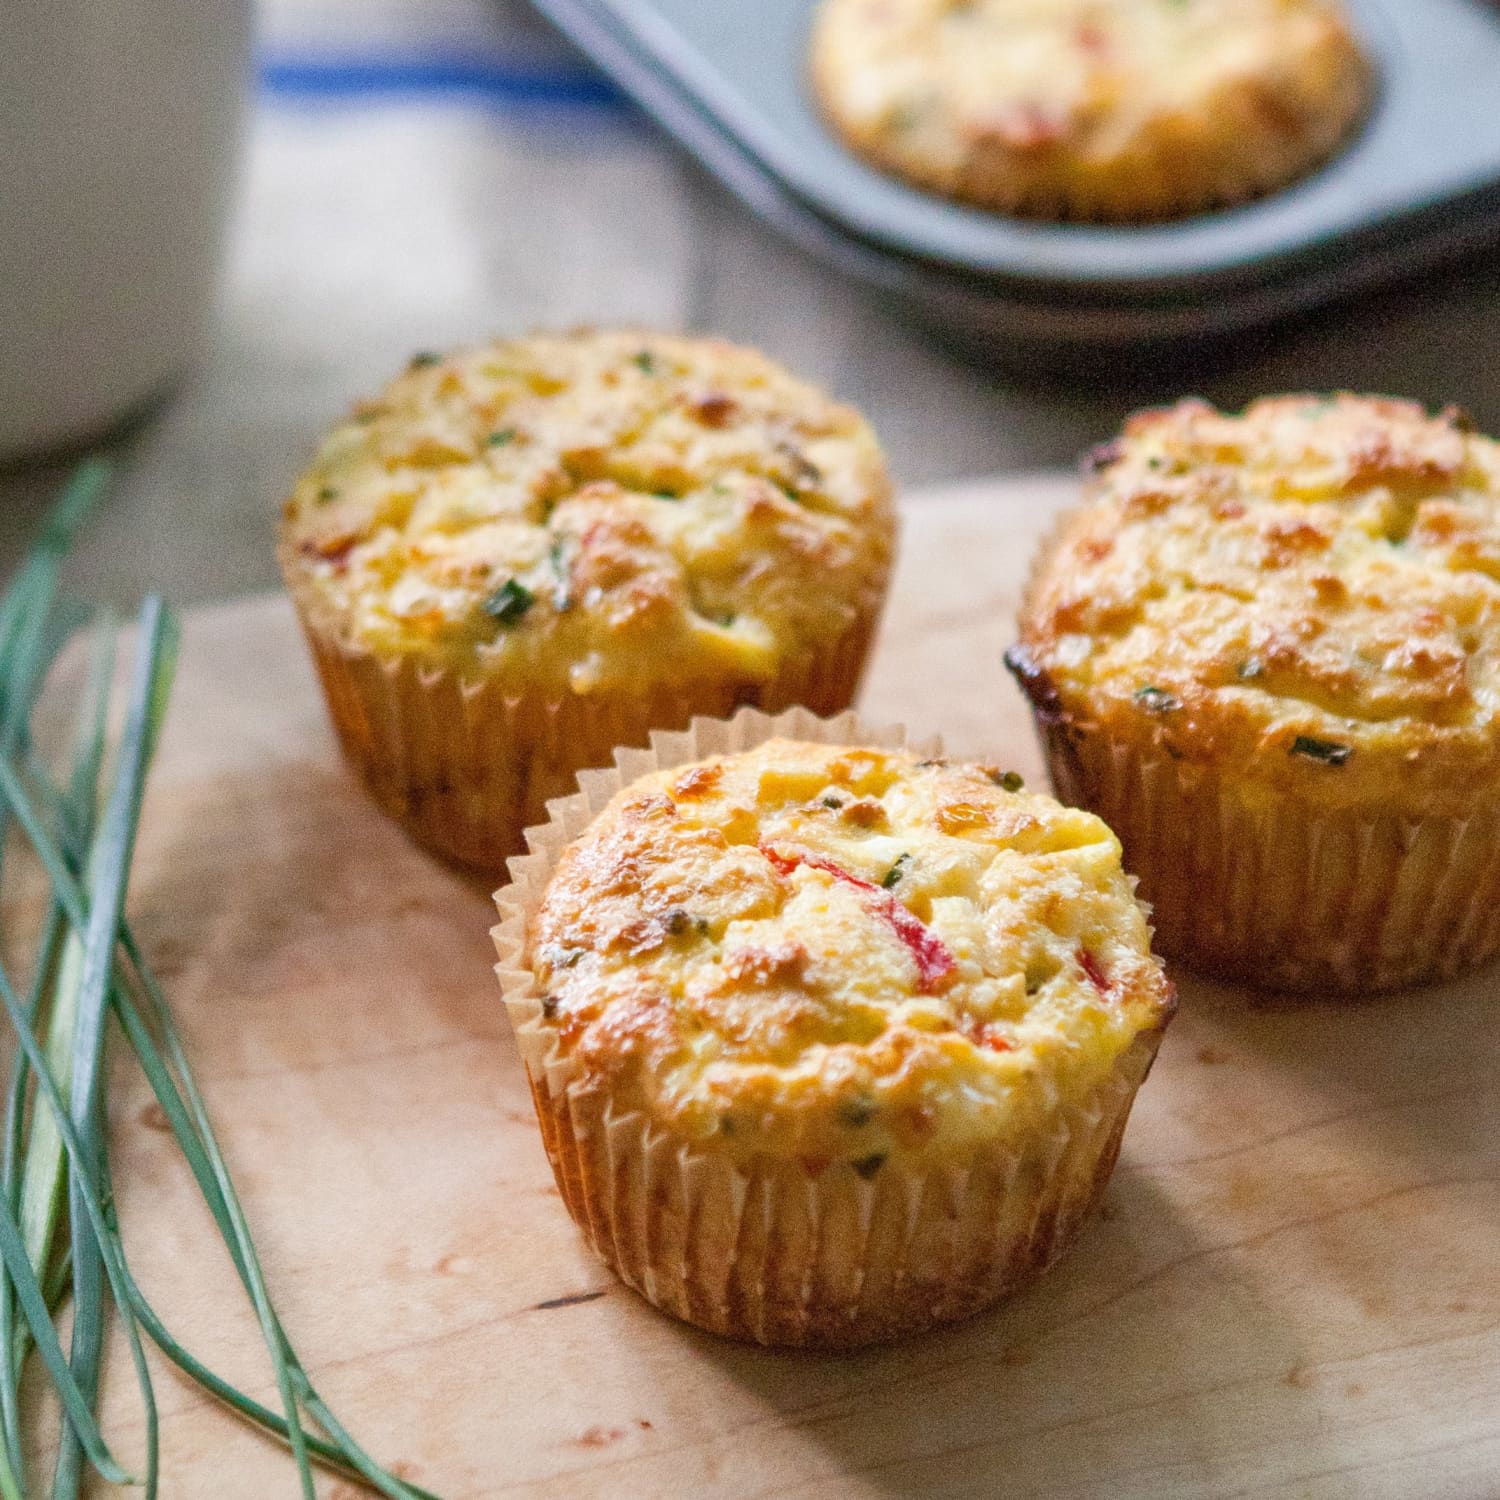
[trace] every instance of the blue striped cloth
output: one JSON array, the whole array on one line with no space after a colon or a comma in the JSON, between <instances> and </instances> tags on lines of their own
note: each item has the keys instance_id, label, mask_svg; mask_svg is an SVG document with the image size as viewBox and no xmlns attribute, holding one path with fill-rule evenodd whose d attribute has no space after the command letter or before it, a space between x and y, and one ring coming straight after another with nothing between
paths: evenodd
<instances>
[{"instance_id":1,"label":"blue striped cloth","mask_svg":"<svg viewBox=\"0 0 1500 1500\"><path fill-rule=\"evenodd\" d=\"M588 109L621 114L627 107L623 96L613 84L582 61L567 57L510 56L487 49L379 50L367 53L296 51L278 47L263 49L258 61L258 82L262 95L271 100L306 103L378 99L384 100L449 98L506 110L533 111Z\"/></svg>"}]
</instances>

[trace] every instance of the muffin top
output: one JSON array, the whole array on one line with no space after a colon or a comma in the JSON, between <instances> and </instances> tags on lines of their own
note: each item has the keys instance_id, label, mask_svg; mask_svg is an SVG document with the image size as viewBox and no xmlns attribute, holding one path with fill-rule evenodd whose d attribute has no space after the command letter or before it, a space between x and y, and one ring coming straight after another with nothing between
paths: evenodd
<instances>
[{"instance_id":1,"label":"muffin top","mask_svg":"<svg viewBox=\"0 0 1500 1500\"><path fill-rule=\"evenodd\" d=\"M1067 520L1033 580L1014 661L1039 707L1128 740L1150 739L1177 758L1231 768L1246 781L1328 803L1370 803L1461 815L1481 789L1500 786L1500 447L1451 410L1434 417L1407 401L1345 395L1270 397L1231 417L1195 400L1136 416L1094 462L1099 471L1087 504Z\"/></svg>"},{"instance_id":2,"label":"muffin top","mask_svg":"<svg viewBox=\"0 0 1500 1500\"><path fill-rule=\"evenodd\" d=\"M850 142L882 164L926 185L994 207L1051 217L1149 218L1194 211L1213 202L1238 200L1291 179L1331 150L1364 108L1369 70L1338 0L824 0L813 37L813 78L825 108Z\"/></svg>"},{"instance_id":3,"label":"muffin top","mask_svg":"<svg viewBox=\"0 0 1500 1500\"><path fill-rule=\"evenodd\" d=\"M625 788L562 856L529 929L528 958L543 1000L540 1024L621 1112L639 1109L675 1133L739 1156L799 1157L816 1168L842 1160L871 1176L891 1153L949 1156L1044 1125L1060 1105L1101 1084L1139 1033L1165 1024L1173 1002L1114 836L1097 817L1020 790L1019 778L986 766L923 760L902 752L774 740L753 750L651 775Z\"/></svg>"},{"instance_id":4,"label":"muffin top","mask_svg":"<svg viewBox=\"0 0 1500 1500\"><path fill-rule=\"evenodd\" d=\"M315 624L350 645L487 680L498 678L583 694L608 684L769 676L786 653L835 639L857 613L877 606L890 565L894 526L889 482L876 440L864 420L758 354L720 341L635 332L581 332L496 343L439 358L425 355L330 434L284 507L282 569Z\"/></svg>"}]
</instances>

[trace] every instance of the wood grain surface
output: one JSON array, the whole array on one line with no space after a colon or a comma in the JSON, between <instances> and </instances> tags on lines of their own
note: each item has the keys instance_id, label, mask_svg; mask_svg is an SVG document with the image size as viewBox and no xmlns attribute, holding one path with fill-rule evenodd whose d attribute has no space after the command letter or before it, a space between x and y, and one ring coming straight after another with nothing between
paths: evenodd
<instances>
[{"instance_id":1,"label":"wood grain surface","mask_svg":"<svg viewBox=\"0 0 1500 1500\"><path fill-rule=\"evenodd\" d=\"M210 608L189 617L177 697L147 811L132 907L179 1013L291 1334L335 1408L380 1455L449 1500L487 1496L604 1497L1287 1497L1482 1500L1500 1493L1500 1049L1495 972L1440 990L1352 1005L1255 1001L1180 977L1183 1007L1142 1096L1102 1210L1054 1273L998 1310L943 1334L851 1357L788 1355L728 1344L666 1320L612 1280L584 1249L554 1190L492 974L489 891L431 862L368 805L339 763L287 605L276 597ZM864 708L1040 774L1023 704L998 664L1031 546L1072 483L1048 478L932 495L908 509L903 562ZM190 1347L274 1403L256 1332L157 1110L119 1047L110 1102L122 1215L137 1275ZM296 1492L287 1460L163 1367L164 1495L176 1500L263 1500ZM139 1453L141 1431L127 1361L111 1349L106 1425L127 1457ZM353 1500L350 1485L324 1480L321 1495Z\"/></svg>"}]
</instances>

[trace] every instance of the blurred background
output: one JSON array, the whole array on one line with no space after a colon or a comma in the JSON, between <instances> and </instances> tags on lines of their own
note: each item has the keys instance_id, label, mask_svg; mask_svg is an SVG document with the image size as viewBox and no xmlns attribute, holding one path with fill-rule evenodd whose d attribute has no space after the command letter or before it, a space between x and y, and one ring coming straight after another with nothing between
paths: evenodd
<instances>
[{"instance_id":1,"label":"blurred background","mask_svg":"<svg viewBox=\"0 0 1500 1500\"><path fill-rule=\"evenodd\" d=\"M1278 388L1370 388L1468 407L1485 430L1500 428L1500 254L1255 338L1208 365L1186 365L1127 380L1107 366L1066 379L1033 380L980 368L944 350L926 332L777 239L696 167L518 0L263 0L257 10L244 150L231 185L228 237L207 333L180 380L105 445L122 463L119 487L72 564L80 588L126 604L154 585L184 604L274 585L271 531L277 505L324 427L418 351L543 326L620 322L718 332L754 344L862 407L875 423L905 489L986 473L1068 466L1135 405L1194 392L1231 405ZM67 464L57 455L0 468L0 566L9 567ZM63 362L20 373L44 392L69 386ZM125 275L114 295L134 295Z\"/></svg>"}]
</instances>

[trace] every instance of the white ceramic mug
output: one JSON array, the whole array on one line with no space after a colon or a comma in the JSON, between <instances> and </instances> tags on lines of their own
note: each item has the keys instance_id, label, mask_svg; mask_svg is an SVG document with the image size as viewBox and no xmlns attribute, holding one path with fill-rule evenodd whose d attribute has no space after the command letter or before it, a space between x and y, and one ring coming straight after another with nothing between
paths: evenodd
<instances>
[{"instance_id":1,"label":"white ceramic mug","mask_svg":"<svg viewBox=\"0 0 1500 1500\"><path fill-rule=\"evenodd\" d=\"M170 385L194 352L210 307L243 121L250 57L250 0L4 0L0 5L0 460L94 436Z\"/></svg>"}]
</instances>

